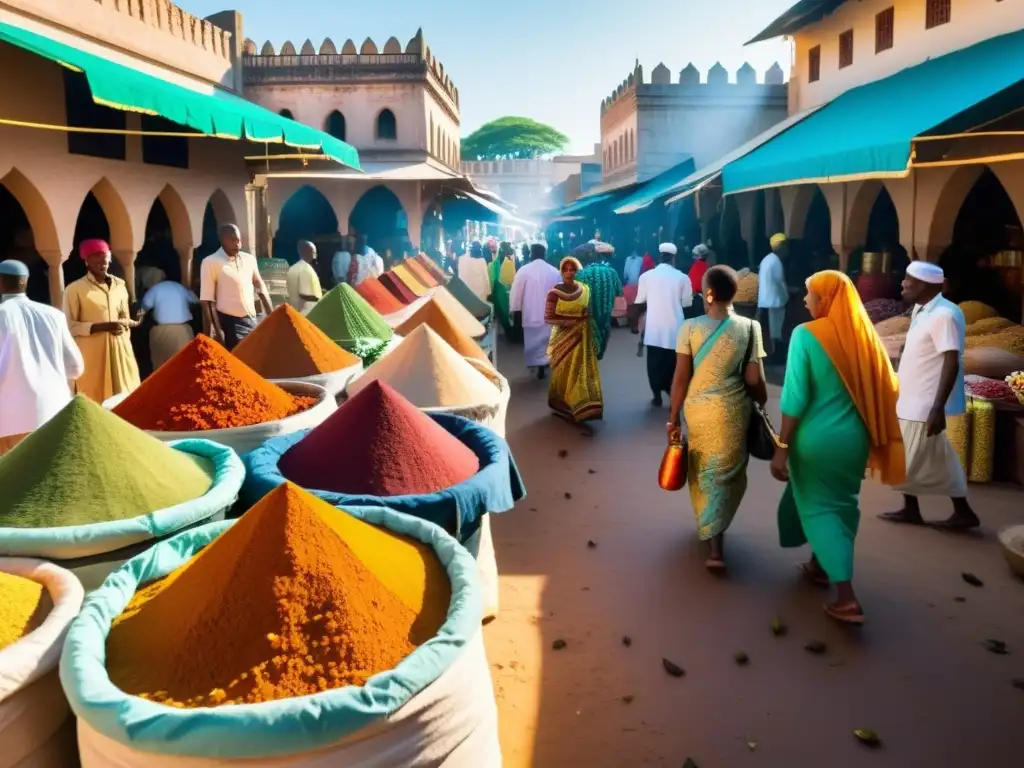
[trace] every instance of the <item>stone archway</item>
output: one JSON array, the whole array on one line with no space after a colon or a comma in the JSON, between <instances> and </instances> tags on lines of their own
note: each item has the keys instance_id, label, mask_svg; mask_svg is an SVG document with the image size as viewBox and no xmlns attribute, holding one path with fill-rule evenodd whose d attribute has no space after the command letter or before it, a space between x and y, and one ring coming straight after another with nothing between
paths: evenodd
<instances>
[{"instance_id":1,"label":"stone archway","mask_svg":"<svg viewBox=\"0 0 1024 768\"><path fill-rule=\"evenodd\" d=\"M216 219L217 226L222 226L228 224L233 224L240 226L234 208L227 195L218 187L211 195L208 202L208 207L212 209L213 214Z\"/></svg>"},{"instance_id":2,"label":"stone archway","mask_svg":"<svg viewBox=\"0 0 1024 768\"><path fill-rule=\"evenodd\" d=\"M0 180L1 184L20 206L31 229L35 249L49 262L48 254L62 254L62 249L54 219L50 207L42 195L32 183L18 169L12 169Z\"/></svg>"},{"instance_id":3,"label":"stone archway","mask_svg":"<svg viewBox=\"0 0 1024 768\"><path fill-rule=\"evenodd\" d=\"M958 167L948 178L936 200L928 230L927 253L919 253L917 257L938 263L939 258L952 241L955 223L961 208L969 193L981 176L986 167L973 165Z\"/></svg>"},{"instance_id":4,"label":"stone archway","mask_svg":"<svg viewBox=\"0 0 1024 768\"><path fill-rule=\"evenodd\" d=\"M105 176L95 184L90 191L102 209L108 226L108 241L115 256L125 252L134 252L135 239L130 216L127 208L120 194L109 180Z\"/></svg>"},{"instance_id":5,"label":"stone archway","mask_svg":"<svg viewBox=\"0 0 1024 768\"><path fill-rule=\"evenodd\" d=\"M359 199L353 208L349 218L349 228L366 237L369 244L383 256L385 250L397 251L399 244L412 234L408 232L409 220L408 213L396 193L386 186L378 185L367 190Z\"/></svg>"},{"instance_id":6,"label":"stone archway","mask_svg":"<svg viewBox=\"0 0 1024 768\"><path fill-rule=\"evenodd\" d=\"M282 207L277 230L274 236L273 253L276 258L282 258L293 264L298 258L297 244L299 240L309 240L315 242L321 251L326 250L326 246L339 242L339 223L333 207L321 191L310 185L305 185L296 190L286 201Z\"/></svg>"},{"instance_id":7,"label":"stone archway","mask_svg":"<svg viewBox=\"0 0 1024 768\"><path fill-rule=\"evenodd\" d=\"M156 199L162 206L166 214L170 228L171 241L176 249L191 249L195 242L195 233L188 209L179 193L171 184L167 184Z\"/></svg>"}]
</instances>

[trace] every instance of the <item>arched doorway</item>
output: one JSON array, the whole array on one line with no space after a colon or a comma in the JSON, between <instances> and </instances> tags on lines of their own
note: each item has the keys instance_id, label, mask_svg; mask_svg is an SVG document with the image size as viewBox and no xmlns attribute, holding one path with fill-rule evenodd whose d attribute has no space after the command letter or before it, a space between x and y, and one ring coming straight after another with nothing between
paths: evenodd
<instances>
[{"instance_id":1,"label":"arched doorway","mask_svg":"<svg viewBox=\"0 0 1024 768\"><path fill-rule=\"evenodd\" d=\"M21 261L29 267L30 273L28 288L28 297L36 301L46 303L50 300L46 266L36 250L34 234L26 212L18 199L0 182L0 261L7 259L15 259Z\"/></svg>"},{"instance_id":2,"label":"arched doorway","mask_svg":"<svg viewBox=\"0 0 1024 768\"><path fill-rule=\"evenodd\" d=\"M325 123L325 131L330 135L342 141L346 141L346 121L344 116L339 110L334 110L329 115Z\"/></svg>"},{"instance_id":3,"label":"arched doorway","mask_svg":"<svg viewBox=\"0 0 1024 768\"><path fill-rule=\"evenodd\" d=\"M136 259L136 274L142 282L148 268L160 269L169 280L179 281L181 274L180 260L173 244L172 227L168 213L162 202L157 198L151 207L146 224L144 244Z\"/></svg>"},{"instance_id":4,"label":"arched doorway","mask_svg":"<svg viewBox=\"0 0 1024 768\"><path fill-rule=\"evenodd\" d=\"M805 280L817 271L833 267L832 227L830 208L820 187L815 187L807 210L802 239L790 242L789 261L786 266L787 282L791 285L802 285Z\"/></svg>"},{"instance_id":5,"label":"arched doorway","mask_svg":"<svg viewBox=\"0 0 1024 768\"><path fill-rule=\"evenodd\" d=\"M302 240L309 240L315 243L327 261L340 240L339 223L332 206L319 190L307 185L296 191L287 201L282 209L278 229L275 235L273 245L273 254L275 258L285 259L291 264L298 260L297 241Z\"/></svg>"},{"instance_id":6,"label":"arched doorway","mask_svg":"<svg viewBox=\"0 0 1024 768\"><path fill-rule=\"evenodd\" d=\"M1020 265L1005 264L1003 252L1021 250L1024 246L1020 217L1011 199L995 174L987 167L977 179L961 206L954 223L952 243L940 260L949 281L949 295L957 301L974 300L982 301L998 310L1002 316L1017 321L1021 320L1021 294Z\"/></svg>"},{"instance_id":7,"label":"arched doorway","mask_svg":"<svg viewBox=\"0 0 1024 768\"><path fill-rule=\"evenodd\" d=\"M110 242L110 227L108 219L99 201L93 192L89 192L86 196L81 207L77 218L73 242L73 251L63 265L64 279L65 286L85 276L86 272L85 263L78 257L78 249L83 240L94 239L101 239ZM110 269L111 273L122 275L117 260L113 260Z\"/></svg>"},{"instance_id":8,"label":"arched doorway","mask_svg":"<svg viewBox=\"0 0 1024 768\"><path fill-rule=\"evenodd\" d=\"M900 243L900 225L898 212L894 203L886 188L882 186L879 190L871 209L868 220L863 252L874 253L889 253L891 256L889 264L889 274L902 277L909 263L908 254Z\"/></svg>"},{"instance_id":9,"label":"arched doorway","mask_svg":"<svg viewBox=\"0 0 1024 768\"><path fill-rule=\"evenodd\" d=\"M368 190L360 199L354 208L349 219L349 231L365 236L369 245L383 257L389 249L393 255L401 254L408 240L406 212L398 198L389 188L379 185Z\"/></svg>"}]
</instances>

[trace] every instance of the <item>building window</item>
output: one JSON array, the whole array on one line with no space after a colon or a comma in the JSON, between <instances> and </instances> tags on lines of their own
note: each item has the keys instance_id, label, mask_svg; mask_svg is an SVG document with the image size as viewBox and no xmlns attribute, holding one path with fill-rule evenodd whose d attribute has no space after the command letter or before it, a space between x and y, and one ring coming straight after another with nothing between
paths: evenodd
<instances>
[{"instance_id":1,"label":"building window","mask_svg":"<svg viewBox=\"0 0 1024 768\"><path fill-rule=\"evenodd\" d=\"M290 120L294 120L295 119L292 112L288 109L283 109L278 112L279 116L283 117Z\"/></svg>"},{"instance_id":2,"label":"building window","mask_svg":"<svg viewBox=\"0 0 1024 768\"><path fill-rule=\"evenodd\" d=\"M376 123L376 138L383 139L393 140L397 139L397 122L394 113L389 109L384 109L379 113Z\"/></svg>"},{"instance_id":3,"label":"building window","mask_svg":"<svg viewBox=\"0 0 1024 768\"><path fill-rule=\"evenodd\" d=\"M331 112L326 121L325 130L331 136L342 141L346 141L346 121L344 115L340 112L336 110Z\"/></svg>"},{"instance_id":4,"label":"building window","mask_svg":"<svg viewBox=\"0 0 1024 768\"><path fill-rule=\"evenodd\" d=\"M841 69L849 66L853 64L853 52L854 34L852 28L840 34L839 39L839 68Z\"/></svg>"},{"instance_id":5,"label":"building window","mask_svg":"<svg viewBox=\"0 0 1024 768\"><path fill-rule=\"evenodd\" d=\"M142 138L142 154L144 163L184 169L189 169L189 139L182 137L144 136ZM144 133L192 133L192 130L161 117L142 114L141 119L141 128Z\"/></svg>"},{"instance_id":6,"label":"building window","mask_svg":"<svg viewBox=\"0 0 1024 768\"><path fill-rule=\"evenodd\" d=\"M808 52L808 82L819 82L821 71L821 45L811 48Z\"/></svg>"},{"instance_id":7,"label":"building window","mask_svg":"<svg viewBox=\"0 0 1024 768\"><path fill-rule=\"evenodd\" d=\"M928 0L926 8L926 29L928 29L949 23L951 19L951 0Z\"/></svg>"},{"instance_id":8,"label":"building window","mask_svg":"<svg viewBox=\"0 0 1024 768\"><path fill-rule=\"evenodd\" d=\"M67 125L73 127L126 131L126 113L121 111L97 104L93 100L91 91L84 73L63 69L64 89ZM126 136L122 134L103 134L67 132L68 153L109 159L126 160Z\"/></svg>"},{"instance_id":9,"label":"building window","mask_svg":"<svg viewBox=\"0 0 1024 768\"><path fill-rule=\"evenodd\" d=\"M876 54L891 49L894 44L894 6L882 11L876 15L875 24L875 36Z\"/></svg>"}]
</instances>

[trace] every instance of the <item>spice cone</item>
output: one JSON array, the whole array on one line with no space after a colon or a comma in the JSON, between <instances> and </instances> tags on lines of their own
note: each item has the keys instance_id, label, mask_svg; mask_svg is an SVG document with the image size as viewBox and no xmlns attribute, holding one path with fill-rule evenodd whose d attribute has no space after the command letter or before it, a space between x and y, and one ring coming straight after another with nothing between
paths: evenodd
<instances>
[{"instance_id":1,"label":"spice cone","mask_svg":"<svg viewBox=\"0 0 1024 768\"><path fill-rule=\"evenodd\" d=\"M432 274L413 258L408 258L403 261L403 265L408 272L421 284L428 289L437 287L440 283Z\"/></svg>"},{"instance_id":2,"label":"spice cone","mask_svg":"<svg viewBox=\"0 0 1024 768\"><path fill-rule=\"evenodd\" d=\"M466 335L475 340L483 336L486 332L485 326L449 292L446 287L441 286L434 290L432 297L456 323Z\"/></svg>"},{"instance_id":3,"label":"spice cone","mask_svg":"<svg viewBox=\"0 0 1024 768\"><path fill-rule=\"evenodd\" d=\"M419 281L415 277L407 268L404 264L397 264L389 271L399 280L418 298L422 297L427 295L428 288Z\"/></svg>"},{"instance_id":4,"label":"spice cone","mask_svg":"<svg viewBox=\"0 0 1024 768\"><path fill-rule=\"evenodd\" d=\"M408 305L416 301L417 295L406 286L403 281L391 272L386 272L378 278L382 285L397 299L404 305Z\"/></svg>"},{"instance_id":5,"label":"spice cone","mask_svg":"<svg viewBox=\"0 0 1024 768\"><path fill-rule=\"evenodd\" d=\"M191 706L262 702L310 694L347 685L363 685L370 676L393 668L419 645L434 637L445 619L452 594L447 574L431 548L359 520L287 482L267 495L214 541L165 578L139 591L114 623L107 641L107 669L113 683L128 693L171 704Z\"/></svg>"},{"instance_id":6,"label":"spice cone","mask_svg":"<svg viewBox=\"0 0 1024 768\"><path fill-rule=\"evenodd\" d=\"M381 316L388 315L402 310L405 305L394 296L381 282L377 277L364 279L355 289Z\"/></svg>"},{"instance_id":7,"label":"spice cone","mask_svg":"<svg viewBox=\"0 0 1024 768\"><path fill-rule=\"evenodd\" d=\"M278 307L234 348L234 355L261 375L269 379L299 378L334 372L360 364L360 359L336 344L314 324L286 303Z\"/></svg>"},{"instance_id":8,"label":"spice cone","mask_svg":"<svg viewBox=\"0 0 1024 768\"><path fill-rule=\"evenodd\" d=\"M476 318L481 321L490 317L492 310L491 305L483 300L463 281L458 276L453 276L448 281L445 289Z\"/></svg>"},{"instance_id":9,"label":"spice cone","mask_svg":"<svg viewBox=\"0 0 1024 768\"><path fill-rule=\"evenodd\" d=\"M306 319L320 329L327 336L337 344L352 351L364 340L374 340L386 343L392 339L393 331L383 318L356 290L346 283L341 283L321 298L307 314Z\"/></svg>"},{"instance_id":10,"label":"spice cone","mask_svg":"<svg viewBox=\"0 0 1024 768\"><path fill-rule=\"evenodd\" d=\"M375 363L360 377L349 385L348 392L352 397L373 382L379 380L388 384L418 408L450 408L476 406L494 403L498 398L498 388L427 325L420 325L386 356Z\"/></svg>"},{"instance_id":11,"label":"spice cone","mask_svg":"<svg viewBox=\"0 0 1024 768\"><path fill-rule=\"evenodd\" d=\"M427 255L421 252L414 257L417 262L422 266L435 278L437 285L443 285L446 280L446 276L444 270L432 259Z\"/></svg>"},{"instance_id":12,"label":"spice cone","mask_svg":"<svg viewBox=\"0 0 1024 768\"><path fill-rule=\"evenodd\" d=\"M426 302L402 324L395 329L400 336L407 337L418 327L424 324L428 326L461 355L488 363L487 355L471 337L458 326L436 298L432 298ZM470 316L469 320L479 327L478 322ZM484 329L480 326L481 334Z\"/></svg>"}]
</instances>

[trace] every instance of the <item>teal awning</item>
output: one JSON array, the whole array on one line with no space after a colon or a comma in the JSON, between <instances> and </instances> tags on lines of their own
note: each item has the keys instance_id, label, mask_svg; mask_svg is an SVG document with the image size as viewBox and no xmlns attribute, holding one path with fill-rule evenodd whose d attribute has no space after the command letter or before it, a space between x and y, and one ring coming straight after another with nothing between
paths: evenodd
<instances>
[{"instance_id":1,"label":"teal awning","mask_svg":"<svg viewBox=\"0 0 1024 768\"><path fill-rule=\"evenodd\" d=\"M1007 101L1007 108L1020 107L1017 95L1003 92L1024 81L1024 29L929 60L881 80L850 89L814 113L750 153L724 166L722 175L725 194L783 185L848 181L866 178L902 177L909 174L913 140L942 128L944 133L961 132L978 126L966 112L987 101ZM986 105L989 110L997 112L996 105Z\"/></svg>"},{"instance_id":2,"label":"teal awning","mask_svg":"<svg viewBox=\"0 0 1024 768\"><path fill-rule=\"evenodd\" d=\"M644 209L660 198L672 192L681 181L694 173L695 163L692 157L642 183L639 188L618 202L614 212L618 214L629 214Z\"/></svg>"},{"instance_id":3,"label":"teal awning","mask_svg":"<svg viewBox=\"0 0 1024 768\"><path fill-rule=\"evenodd\" d=\"M579 198L571 203L548 214L545 218L552 220L558 219L565 220L571 220L575 218L583 218L580 214L593 205L609 200L616 195L612 192L608 192Z\"/></svg>"},{"instance_id":4,"label":"teal awning","mask_svg":"<svg viewBox=\"0 0 1024 768\"><path fill-rule=\"evenodd\" d=\"M208 136L232 139L245 139L256 142L283 143L297 148L315 150L338 162L359 170L358 153L354 147L325 133L280 116L232 93L210 86L207 92L200 92L139 71L24 29L0 22L0 40L71 69L83 72L87 78L94 102L116 109L159 116Z\"/></svg>"},{"instance_id":5,"label":"teal awning","mask_svg":"<svg viewBox=\"0 0 1024 768\"><path fill-rule=\"evenodd\" d=\"M786 35L791 35L811 24L816 23L832 13L847 1L845 0L800 0L781 15L759 34L746 43L748 45Z\"/></svg>"}]
</instances>

